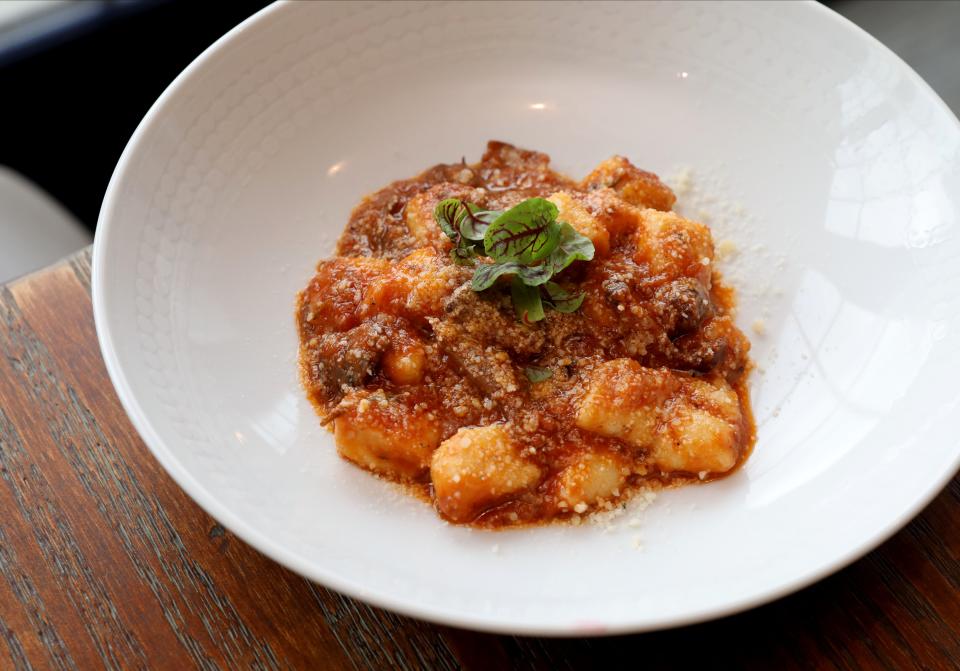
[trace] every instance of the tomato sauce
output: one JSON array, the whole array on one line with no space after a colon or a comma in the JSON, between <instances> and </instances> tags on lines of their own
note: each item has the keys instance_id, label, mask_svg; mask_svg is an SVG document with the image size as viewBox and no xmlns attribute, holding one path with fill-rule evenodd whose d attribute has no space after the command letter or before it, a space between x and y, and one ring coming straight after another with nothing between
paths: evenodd
<instances>
[{"instance_id":1,"label":"tomato sauce","mask_svg":"<svg viewBox=\"0 0 960 671\"><path fill-rule=\"evenodd\" d=\"M714 479L732 473L747 457L756 438L746 384L750 367L748 338L733 324L734 294L713 264L713 242L706 226L673 215L674 193L655 176L618 157L606 161L579 182L551 170L547 155L492 141L480 162L439 165L369 195L354 209L332 259L320 261L315 275L298 297L301 380L323 423L333 428L340 455L375 473L412 486L450 521L485 527L515 526L579 518L589 512L614 509L639 490ZM542 322L522 323L515 317L507 281L478 294L469 287L473 268L455 264L448 255L452 245L433 220L433 210L442 199L458 198L490 210L505 210L532 196L559 202L560 217L594 242L595 259L575 262L554 280L586 295L580 308L571 314L548 310ZM534 381L530 371L549 371L547 379Z\"/></svg>"}]
</instances>

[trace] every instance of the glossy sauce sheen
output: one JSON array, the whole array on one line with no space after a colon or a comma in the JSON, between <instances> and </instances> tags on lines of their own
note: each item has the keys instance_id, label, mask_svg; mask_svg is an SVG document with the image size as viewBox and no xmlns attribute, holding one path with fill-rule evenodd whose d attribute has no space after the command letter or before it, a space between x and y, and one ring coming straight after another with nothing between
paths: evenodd
<instances>
[{"instance_id":1,"label":"glossy sauce sheen","mask_svg":"<svg viewBox=\"0 0 960 671\"><path fill-rule=\"evenodd\" d=\"M333 259L319 262L315 276L299 296L297 313L302 380L323 422L333 428L340 455L380 475L416 486L450 521L488 527L537 523L617 506L638 490L716 478L732 472L749 454L755 436L746 388L749 342L732 322L733 294L713 267L713 243L708 228L671 213L675 195L656 177L615 156L578 183L549 169L548 156L492 141L479 164L441 164L411 179L398 181L364 199L354 210ZM505 281L480 295L469 288L473 268L456 265L449 258L450 243L433 220L433 209L443 198L459 198L492 210L504 210L535 195L557 203L561 217L594 242L595 260L575 263L554 279L570 290L587 294L579 311L567 315L548 309L544 320L528 325L516 320ZM551 370L550 378L533 384L524 372L529 365Z\"/></svg>"}]
</instances>

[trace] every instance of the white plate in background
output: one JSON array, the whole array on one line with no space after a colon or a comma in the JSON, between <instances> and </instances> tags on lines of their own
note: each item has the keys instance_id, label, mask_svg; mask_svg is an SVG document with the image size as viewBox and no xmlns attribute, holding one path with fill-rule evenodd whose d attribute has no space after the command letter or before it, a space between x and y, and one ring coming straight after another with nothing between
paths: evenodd
<instances>
[{"instance_id":1,"label":"white plate in background","mask_svg":"<svg viewBox=\"0 0 960 671\"><path fill-rule=\"evenodd\" d=\"M493 631L557 635L640 631L698 621L756 605L804 586L859 557L902 526L941 489L958 467L956 370L960 370L960 130L956 119L919 77L883 46L846 21L816 4L300 3L271 6L234 30L195 61L150 110L123 154L105 199L95 244L93 298L102 350L122 403L157 459L195 500L242 539L302 575L369 602L434 621ZM705 219L739 251L724 269L741 293L741 324L763 319L767 335L754 338L752 393L760 437L745 468L721 482L667 492L642 514L641 527L561 526L494 533L446 525L429 507L340 460L297 382L294 301L363 194L438 162L477 159L491 137L550 153L557 168L577 177L614 152L675 180L683 212Z\"/></svg>"}]
</instances>

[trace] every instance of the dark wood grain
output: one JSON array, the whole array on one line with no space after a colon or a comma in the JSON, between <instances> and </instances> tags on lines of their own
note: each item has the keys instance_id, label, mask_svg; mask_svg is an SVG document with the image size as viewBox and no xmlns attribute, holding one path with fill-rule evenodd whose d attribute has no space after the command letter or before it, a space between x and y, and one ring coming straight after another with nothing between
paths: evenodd
<instances>
[{"instance_id":1,"label":"dark wood grain","mask_svg":"<svg viewBox=\"0 0 960 671\"><path fill-rule=\"evenodd\" d=\"M259 668L458 668L459 664L442 636L430 625L380 612L302 580L239 542L187 498L153 460L127 419L112 390L97 347L89 296L89 253L85 254L0 290L0 396L0 621L6 650L0 649L0 668Z\"/></svg>"},{"instance_id":2,"label":"dark wood grain","mask_svg":"<svg viewBox=\"0 0 960 671\"><path fill-rule=\"evenodd\" d=\"M180 491L149 454L122 411L100 359L91 313L89 253L85 251L61 264L0 289L0 669L189 668L466 669L686 668L815 669L957 669L960 663L960 480L954 480L923 514L880 549L840 573L800 593L759 609L712 623L645 635L586 640L551 640L488 635L430 625L370 607L302 579L255 552L210 518Z\"/></svg>"}]
</instances>

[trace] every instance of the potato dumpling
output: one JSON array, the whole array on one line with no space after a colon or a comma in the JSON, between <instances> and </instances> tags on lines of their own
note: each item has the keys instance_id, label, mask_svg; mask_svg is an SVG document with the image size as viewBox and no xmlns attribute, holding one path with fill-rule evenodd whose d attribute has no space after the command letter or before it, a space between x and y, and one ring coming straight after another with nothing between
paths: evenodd
<instances>
[{"instance_id":1,"label":"potato dumpling","mask_svg":"<svg viewBox=\"0 0 960 671\"><path fill-rule=\"evenodd\" d=\"M343 405L343 412L334 420L334 437L339 453L345 458L367 469L402 479L412 479L426 470L432 453L440 442L439 427L423 413L386 398L385 394L360 392L346 400Z\"/></svg>"},{"instance_id":2,"label":"potato dumpling","mask_svg":"<svg viewBox=\"0 0 960 671\"><path fill-rule=\"evenodd\" d=\"M708 228L700 223L685 219L674 213L649 209L641 211L642 225L638 232L636 261L648 263L651 273L673 278L684 275L699 278L709 289L714 253L712 237Z\"/></svg>"},{"instance_id":3,"label":"potato dumpling","mask_svg":"<svg viewBox=\"0 0 960 671\"><path fill-rule=\"evenodd\" d=\"M462 428L454 435L441 443L433 455L430 472L437 504L441 512L456 523L473 520L485 510L537 485L541 477L541 471L536 465L523 458L516 443L511 439L507 425L492 424L484 427Z\"/></svg>"},{"instance_id":4,"label":"potato dumpling","mask_svg":"<svg viewBox=\"0 0 960 671\"><path fill-rule=\"evenodd\" d=\"M733 389L722 379L712 383L691 378L685 386L685 394L674 404L668 421L652 446L651 459L662 471L682 471L692 473L722 473L730 470L736 465L739 455L737 446L741 414L738 397Z\"/></svg>"},{"instance_id":5,"label":"potato dumpling","mask_svg":"<svg viewBox=\"0 0 960 671\"><path fill-rule=\"evenodd\" d=\"M369 286L390 269L390 263L384 259L363 257L357 258L342 257L320 262L316 273L305 290L301 292L298 316L301 327L314 332L325 332L331 330L346 330L358 324L364 316L363 298Z\"/></svg>"},{"instance_id":6,"label":"potato dumpling","mask_svg":"<svg viewBox=\"0 0 960 671\"><path fill-rule=\"evenodd\" d=\"M423 344L419 339L408 334L396 335L393 341L383 355L381 365L384 373L392 382L402 385L411 385L419 383L423 378L427 365L426 353Z\"/></svg>"},{"instance_id":7,"label":"potato dumpling","mask_svg":"<svg viewBox=\"0 0 960 671\"><path fill-rule=\"evenodd\" d=\"M592 373L587 393L580 403L576 421L577 427L602 435L621 439L635 446L644 447L652 443L663 420L663 411L667 401L679 390L680 385L676 376L667 370L646 368L631 359L617 359L601 365Z\"/></svg>"},{"instance_id":8,"label":"potato dumpling","mask_svg":"<svg viewBox=\"0 0 960 671\"><path fill-rule=\"evenodd\" d=\"M553 194L547 199L558 207L558 220L570 224L577 232L591 240L595 249L595 258L606 256L610 247L610 237L609 233L602 223L590 213L583 203L570 193L561 191Z\"/></svg>"},{"instance_id":9,"label":"potato dumpling","mask_svg":"<svg viewBox=\"0 0 960 671\"><path fill-rule=\"evenodd\" d=\"M641 226L643 210L621 199L613 189L607 188L601 188L581 195L579 199L589 213L597 219L606 229L612 238L625 234L633 233Z\"/></svg>"},{"instance_id":10,"label":"potato dumpling","mask_svg":"<svg viewBox=\"0 0 960 671\"><path fill-rule=\"evenodd\" d=\"M582 189L591 190L607 187L614 189L622 200L639 207L668 211L676 201L676 197L670 188L660 181L656 174L639 169L623 156L615 156L600 163L581 183Z\"/></svg>"},{"instance_id":11,"label":"potato dumpling","mask_svg":"<svg viewBox=\"0 0 960 671\"><path fill-rule=\"evenodd\" d=\"M381 363L385 374L394 383L404 385L417 384L422 380L426 364L426 355L424 349L419 344L407 347L392 347L384 355Z\"/></svg>"},{"instance_id":12,"label":"potato dumpling","mask_svg":"<svg viewBox=\"0 0 960 671\"><path fill-rule=\"evenodd\" d=\"M440 314L445 300L469 275L470 271L449 263L444 255L431 248L422 248L413 252L402 259L372 283L367 293L366 301L371 308L381 312L416 320L431 315Z\"/></svg>"},{"instance_id":13,"label":"potato dumpling","mask_svg":"<svg viewBox=\"0 0 960 671\"><path fill-rule=\"evenodd\" d=\"M558 498L565 503L568 508L581 512L600 501L618 496L631 470L626 459L620 455L612 453L594 453L588 452L579 455L574 461L563 469L558 476Z\"/></svg>"},{"instance_id":14,"label":"potato dumpling","mask_svg":"<svg viewBox=\"0 0 960 671\"><path fill-rule=\"evenodd\" d=\"M592 374L588 391L580 403L576 423L580 428L606 436L620 439L636 447L648 449L650 462L664 472L723 473L734 467L739 456L738 450L741 415L738 398L734 390L722 379L710 382L677 374L664 369L648 369L631 360L619 359L601 365Z\"/></svg>"}]
</instances>

